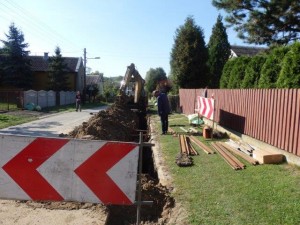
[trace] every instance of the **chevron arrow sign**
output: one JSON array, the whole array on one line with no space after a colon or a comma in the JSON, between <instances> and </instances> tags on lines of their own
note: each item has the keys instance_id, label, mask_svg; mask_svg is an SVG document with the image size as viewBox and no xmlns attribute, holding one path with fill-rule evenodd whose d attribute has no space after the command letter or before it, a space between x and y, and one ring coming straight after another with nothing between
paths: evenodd
<instances>
[{"instance_id":1,"label":"chevron arrow sign","mask_svg":"<svg viewBox=\"0 0 300 225\"><path fill-rule=\"evenodd\" d=\"M0 198L5 199L32 200L71 201L121 205L130 205L134 203L135 199L139 145L134 143L83 140L34 137L0 135Z\"/></svg>"},{"instance_id":2,"label":"chevron arrow sign","mask_svg":"<svg viewBox=\"0 0 300 225\"><path fill-rule=\"evenodd\" d=\"M214 99L210 98L206 98L199 96L197 96L197 107L196 111L201 115L211 120L213 120L214 110Z\"/></svg>"}]
</instances>

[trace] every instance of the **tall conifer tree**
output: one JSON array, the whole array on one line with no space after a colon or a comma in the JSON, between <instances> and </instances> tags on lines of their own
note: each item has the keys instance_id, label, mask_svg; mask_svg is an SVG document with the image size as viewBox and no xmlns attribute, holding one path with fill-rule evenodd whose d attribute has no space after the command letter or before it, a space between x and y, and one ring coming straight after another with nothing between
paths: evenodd
<instances>
[{"instance_id":1,"label":"tall conifer tree","mask_svg":"<svg viewBox=\"0 0 300 225\"><path fill-rule=\"evenodd\" d=\"M0 66L3 73L1 79L2 86L10 87L14 87L21 88L25 90L32 88L32 78L31 65L30 60L28 56L28 51L26 51L28 44L24 42L24 36L22 32L12 23L9 27L9 33L5 34L8 40L1 40L4 45L1 51L2 58Z\"/></svg>"},{"instance_id":2,"label":"tall conifer tree","mask_svg":"<svg viewBox=\"0 0 300 225\"><path fill-rule=\"evenodd\" d=\"M209 86L212 88L219 88L219 84L222 73L223 68L228 59L230 55L230 49L231 49L230 45L228 41L228 37L226 32L226 28L224 26L222 22L222 18L219 14L217 21L212 30L212 34L209 41L208 46L208 66L210 74L210 81Z\"/></svg>"},{"instance_id":3,"label":"tall conifer tree","mask_svg":"<svg viewBox=\"0 0 300 225\"><path fill-rule=\"evenodd\" d=\"M180 26L176 31L175 42L172 49L170 62L171 68L171 76L175 85L179 88L199 88L204 87L208 84L207 71L208 73L207 65L208 53L207 48L205 44L204 36L202 28L196 25L192 17L188 17L185 21L184 25Z\"/></svg>"},{"instance_id":4,"label":"tall conifer tree","mask_svg":"<svg viewBox=\"0 0 300 225\"><path fill-rule=\"evenodd\" d=\"M64 63L64 60L61 54L61 51L59 47L56 47L55 51L55 55L52 57L51 57L49 65L49 72L48 76L49 80L49 89L53 90L54 91L65 91L69 90L69 85L67 79L67 64Z\"/></svg>"}]
</instances>

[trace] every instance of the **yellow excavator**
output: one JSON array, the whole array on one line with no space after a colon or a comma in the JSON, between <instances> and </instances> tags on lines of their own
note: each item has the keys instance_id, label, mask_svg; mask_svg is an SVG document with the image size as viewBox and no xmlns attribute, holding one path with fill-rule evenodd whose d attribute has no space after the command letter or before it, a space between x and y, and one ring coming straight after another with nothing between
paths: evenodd
<instances>
[{"instance_id":1,"label":"yellow excavator","mask_svg":"<svg viewBox=\"0 0 300 225\"><path fill-rule=\"evenodd\" d=\"M148 99L145 92L144 87L145 81L141 76L137 70L136 71L135 66L133 63L128 66L124 77L121 83L120 89L119 91L120 93L119 104L124 105L129 108L133 111L137 113L139 120L139 122L138 129L143 130L147 130L147 121L146 117L147 113Z\"/></svg>"},{"instance_id":2,"label":"yellow excavator","mask_svg":"<svg viewBox=\"0 0 300 225\"><path fill-rule=\"evenodd\" d=\"M135 66L132 62L127 68L125 75L121 83L120 90L120 94L130 96L134 98L134 103L138 103L139 102L141 97L145 94L144 87L145 80L143 79L139 73L135 68Z\"/></svg>"}]
</instances>

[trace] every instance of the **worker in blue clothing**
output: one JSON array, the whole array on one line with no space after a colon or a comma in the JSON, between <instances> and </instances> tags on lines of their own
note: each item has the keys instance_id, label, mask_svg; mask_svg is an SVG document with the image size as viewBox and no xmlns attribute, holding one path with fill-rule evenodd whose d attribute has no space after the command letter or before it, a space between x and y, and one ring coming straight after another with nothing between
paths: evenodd
<instances>
[{"instance_id":1,"label":"worker in blue clothing","mask_svg":"<svg viewBox=\"0 0 300 225\"><path fill-rule=\"evenodd\" d=\"M163 135L167 134L168 128L168 116L170 113L170 107L168 98L166 93L155 90L153 93L153 97L154 95L157 99L158 113L160 117L161 121L162 131L162 135Z\"/></svg>"}]
</instances>

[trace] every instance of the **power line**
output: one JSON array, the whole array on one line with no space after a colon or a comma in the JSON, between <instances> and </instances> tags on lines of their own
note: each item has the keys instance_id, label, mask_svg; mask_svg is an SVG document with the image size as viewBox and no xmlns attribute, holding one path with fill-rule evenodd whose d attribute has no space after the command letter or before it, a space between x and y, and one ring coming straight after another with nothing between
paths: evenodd
<instances>
[{"instance_id":1,"label":"power line","mask_svg":"<svg viewBox=\"0 0 300 225\"><path fill-rule=\"evenodd\" d=\"M2 4L0 1L0 6L4 7L9 10L9 13L14 14L16 15L14 16L10 15L10 17L15 19L18 18L22 20L22 24L23 22L26 26L27 27L31 27L32 30L30 31L35 31L32 33L34 33L43 38L43 39L50 40L52 42L56 42L56 39L53 39L51 36L47 35L44 34L40 32L40 29L34 26L32 26L33 24L28 18L16 11L10 6L6 5L2 2ZM12 20L9 21L13 22Z\"/></svg>"},{"instance_id":2,"label":"power line","mask_svg":"<svg viewBox=\"0 0 300 225\"><path fill-rule=\"evenodd\" d=\"M25 25L30 28L29 31L35 31L34 33L38 35L44 39L42 40L48 40L52 43L55 43L55 45L62 41L67 44L73 48L74 46L78 47L77 45L73 43L69 40L65 38L50 27L35 17L29 12L13 1L11 0L5 0L6 4L2 2L0 2L0 6L4 6L7 10L8 9L10 14L12 14L11 12L15 13L18 18L20 18Z\"/></svg>"}]
</instances>

